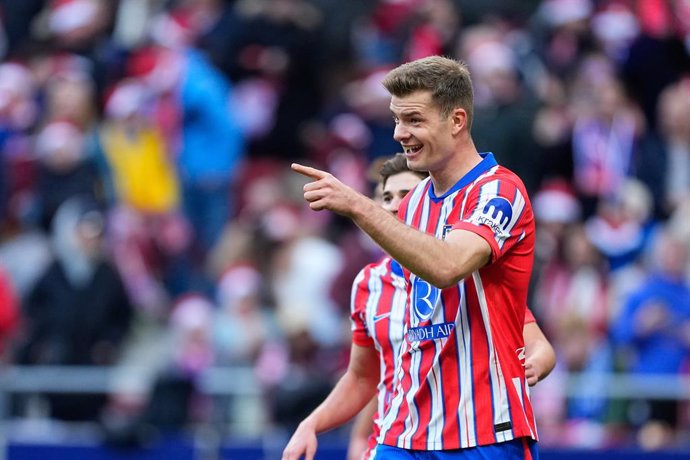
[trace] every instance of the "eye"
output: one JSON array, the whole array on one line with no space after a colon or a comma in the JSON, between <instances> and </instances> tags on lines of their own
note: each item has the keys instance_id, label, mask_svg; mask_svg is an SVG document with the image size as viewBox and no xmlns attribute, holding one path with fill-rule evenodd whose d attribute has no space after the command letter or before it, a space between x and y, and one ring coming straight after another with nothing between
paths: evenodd
<instances>
[{"instance_id":1,"label":"eye","mask_svg":"<svg viewBox=\"0 0 690 460\"><path fill-rule=\"evenodd\" d=\"M392 117L394 122L396 125L400 123L400 119L397 117L394 116Z\"/></svg>"}]
</instances>

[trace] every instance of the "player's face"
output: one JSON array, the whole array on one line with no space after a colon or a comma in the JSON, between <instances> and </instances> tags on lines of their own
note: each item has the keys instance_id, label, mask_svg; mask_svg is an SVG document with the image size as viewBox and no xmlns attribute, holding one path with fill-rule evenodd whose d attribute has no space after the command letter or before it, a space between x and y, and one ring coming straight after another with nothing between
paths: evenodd
<instances>
[{"instance_id":1,"label":"player's face","mask_svg":"<svg viewBox=\"0 0 690 460\"><path fill-rule=\"evenodd\" d=\"M396 215L401 201L422 179L417 175L411 172L404 172L393 175L388 178L383 189L382 202L382 207L386 210Z\"/></svg>"},{"instance_id":2,"label":"player's face","mask_svg":"<svg viewBox=\"0 0 690 460\"><path fill-rule=\"evenodd\" d=\"M419 171L428 171L432 173L443 168L455 152L454 126L452 116L442 116L439 108L433 103L430 91L418 91L404 97L392 97L390 107L395 122L394 139L401 144L410 168Z\"/></svg>"}]
</instances>

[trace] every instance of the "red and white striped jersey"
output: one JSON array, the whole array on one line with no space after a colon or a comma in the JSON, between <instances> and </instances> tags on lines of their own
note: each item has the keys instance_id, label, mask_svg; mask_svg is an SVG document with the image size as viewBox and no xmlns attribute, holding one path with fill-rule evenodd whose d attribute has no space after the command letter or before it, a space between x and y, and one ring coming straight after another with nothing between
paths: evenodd
<instances>
[{"instance_id":1,"label":"red and white striped jersey","mask_svg":"<svg viewBox=\"0 0 690 460\"><path fill-rule=\"evenodd\" d=\"M395 366L404 337L404 320L407 297L407 291L402 267L389 257L384 257L381 261L368 265L362 269L354 280L351 297L351 319L353 343L362 346L374 346L379 353L381 378L378 387L378 406L373 425L373 434L370 438L369 448L375 446L377 437L380 431L381 415L385 413L393 391L393 379Z\"/></svg>"},{"instance_id":2,"label":"red and white striped jersey","mask_svg":"<svg viewBox=\"0 0 690 460\"><path fill-rule=\"evenodd\" d=\"M532 267L534 243L534 217L523 184L515 174L497 164L492 154L486 154L481 162L469 172L446 194L436 198L429 178L423 181L401 202L398 214L407 224L439 238L456 229L471 231L483 237L492 247L491 262L454 286L441 290L405 270L410 304L406 316L406 335L396 371L393 398L381 426L380 443L414 450L446 450L498 443L521 437L538 438L520 355L524 347L523 332L528 284Z\"/></svg>"}]
</instances>

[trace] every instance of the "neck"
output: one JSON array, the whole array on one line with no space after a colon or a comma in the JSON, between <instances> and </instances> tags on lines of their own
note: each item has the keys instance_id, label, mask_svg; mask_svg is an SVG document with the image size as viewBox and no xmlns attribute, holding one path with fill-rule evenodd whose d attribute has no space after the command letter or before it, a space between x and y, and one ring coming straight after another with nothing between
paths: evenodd
<instances>
[{"instance_id":1,"label":"neck","mask_svg":"<svg viewBox=\"0 0 690 460\"><path fill-rule=\"evenodd\" d=\"M464 151L455 155L442 167L435 171L430 171L430 175L434 190L435 196L439 197L447 192L464 176L483 160L482 158L473 146Z\"/></svg>"}]
</instances>

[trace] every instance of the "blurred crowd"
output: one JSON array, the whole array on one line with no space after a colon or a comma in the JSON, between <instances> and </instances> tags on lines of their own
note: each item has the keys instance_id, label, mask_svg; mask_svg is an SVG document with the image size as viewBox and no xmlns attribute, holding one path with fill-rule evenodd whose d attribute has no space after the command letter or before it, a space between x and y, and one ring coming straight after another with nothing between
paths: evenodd
<instances>
[{"instance_id":1,"label":"blurred crowd","mask_svg":"<svg viewBox=\"0 0 690 460\"><path fill-rule=\"evenodd\" d=\"M649 449L690 444L690 405L671 399L607 399L605 373L690 375L690 0L122 0L0 0L0 344L4 364L108 366L125 369L110 395L44 395L14 399L11 416L26 417L40 410L56 420L103 422L114 439L123 439L132 427L146 423L174 427L215 418L219 410L198 389L199 378L212 366L250 365L266 399L262 426L291 429L325 396L348 362L350 284L361 267L381 256L380 250L346 220L328 213L312 213L302 202L302 179L288 169L295 160L327 169L356 190L373 195L378 164L401 149L393 140L388 96L379 81L388 69L408 60L439 53L467 61L475 84L475 118L472 131L479 151L493 151L499 162L518 173L528 188L537 220L537 244L530 307L558 353L557 369L533 393L543 445L606 447L635 444ZM587 376L580 397L567 397L565 380L571 372ZM255 418L257 408L237 400L226 408Z\"/></svg>"}]
</instances>

